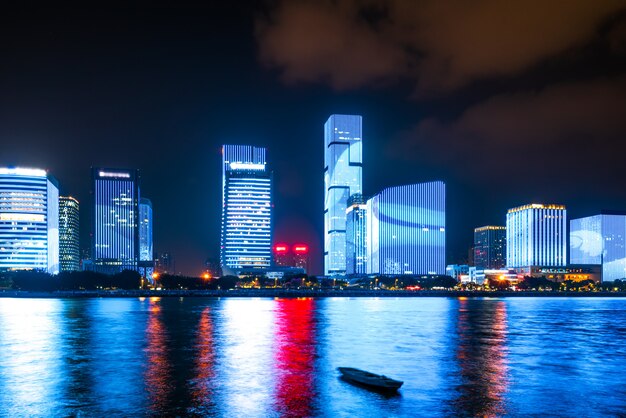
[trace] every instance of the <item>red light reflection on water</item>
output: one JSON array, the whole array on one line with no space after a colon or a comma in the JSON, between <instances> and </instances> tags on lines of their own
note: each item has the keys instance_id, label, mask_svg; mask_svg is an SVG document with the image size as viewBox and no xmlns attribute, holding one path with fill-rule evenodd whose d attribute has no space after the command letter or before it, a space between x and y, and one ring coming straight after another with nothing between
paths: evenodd
<instances>
[{"instance_id":1,"label":"red light reflection on water","mask_svg":"<svg viewBox=\"0 0 626 418\"><path fill-rule=\"evenodd\" d=\"M199 320L195 345L196 350L195 363L195 375L193 383L192 396L194 404L198 407L208 407L213 405L212 399L213 389L214 368L215 354L213 346L213 326L210 308L206 307L202 312Z\"/></svg>"},{"instance_id":2,"label":"red light reflection on water","mask_svg":"<svg viewBox=\"0 0 626 418\"><path fill-rule=\"evenodd\" d=\"M315 307L315 300L310 299L276 299L275 365L277 372L275 395L276 407L281 416L302 417L312 415L312 400L315 396L314 389L315 331L313 314Z\"/></svg>"},{"instance_id":3,"label":"red light reflection on water","mask_svg":"<svg viewBox=\"0 0 626 418\"><path fill-rule=\"evenodd\" d=\"M506 344L507 322L506 304L501 301L495 302L493 309L486 308L484 303L472 306L469 300L459 300L459 307L457 327L458 339L456 358L460 368L461 384L458 388L459 395L454 404L460 415L479 416L501 416L506 412L503 400L508 384L507 348Z\"/></svg>"},{"instance_id":4,"label":"red light reflection on water","mask_svg":"<svg viewBox=\"0 0 626 418\"><path fill-rule=\"evenodd\" d=\"M145 350L147 358L147 366L144 377L150 403L150 410L157 412L162 411L166 408L169 393L171 393L171 366L168 361L167 356L167 338L166 331L161 316L160 298L150 298L149 303L149 315L146 330L146 336L147 346Z\"/></svg>"}]
</instances>

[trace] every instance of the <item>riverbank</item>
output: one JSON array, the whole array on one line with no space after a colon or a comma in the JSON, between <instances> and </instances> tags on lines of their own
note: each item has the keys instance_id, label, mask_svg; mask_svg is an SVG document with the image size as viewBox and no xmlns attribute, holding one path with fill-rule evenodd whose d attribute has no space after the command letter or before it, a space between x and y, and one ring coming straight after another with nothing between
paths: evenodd
<instances>
[{"instance_id":1,"label":"riverbank","mask_svg":"<svg viewBox=\"0 0 626 418\"><path fill-rule=\"evenodd\" d=\"M531 297L626 297L626 292L604 292L524 291L454 291L436 290L408 291L400 290L396 291L376 290L302 290L268 289L235 289L233 290L114 290L36 292L7 290L0 292L0 298L114 298L125 297L129 298L146 297L246 297L281 298L293 298L312 297L316 298L337 297L462 297L472 298Z\"/></svg>"}]
</instances>

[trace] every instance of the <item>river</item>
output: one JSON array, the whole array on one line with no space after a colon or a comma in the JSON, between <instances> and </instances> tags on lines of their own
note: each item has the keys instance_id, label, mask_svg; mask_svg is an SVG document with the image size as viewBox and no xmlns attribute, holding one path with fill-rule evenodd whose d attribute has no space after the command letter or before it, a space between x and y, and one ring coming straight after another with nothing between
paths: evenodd
<instances>
[{"instance_id":1,"label":"river","mask_svg":"<svg viewBox=\"0 0 626 418\"><path fill-rule=\"evenodd\" d=\"M269 298L173 298L0 299L0 416L215 416L219 417L340 416L387 417L398 416L625 416L626 408L626 298L388 298L273 299ZM356 387L338 378L337 366L357 367L405 381L397 396L387 396Z\"/></svg>"}]
</instances>

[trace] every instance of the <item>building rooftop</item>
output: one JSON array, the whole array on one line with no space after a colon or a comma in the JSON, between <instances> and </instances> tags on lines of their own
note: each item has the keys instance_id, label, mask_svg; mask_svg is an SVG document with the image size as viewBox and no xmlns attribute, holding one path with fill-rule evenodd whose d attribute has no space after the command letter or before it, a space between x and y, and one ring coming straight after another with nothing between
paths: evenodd
<instances>
[{"instance_id":1,"label":"building rooftop","mask_svg":"<svg viewBox=\"0 0 626 418\"><path fill-rule=\"evenodd\" d=\"M553 204L544 204L530 203L532 204L528 204L521 206L509 209L507 213L512 213L529 209L547 209L564 210L567 208L563 205Z\"/></svg>"}]
</instances>

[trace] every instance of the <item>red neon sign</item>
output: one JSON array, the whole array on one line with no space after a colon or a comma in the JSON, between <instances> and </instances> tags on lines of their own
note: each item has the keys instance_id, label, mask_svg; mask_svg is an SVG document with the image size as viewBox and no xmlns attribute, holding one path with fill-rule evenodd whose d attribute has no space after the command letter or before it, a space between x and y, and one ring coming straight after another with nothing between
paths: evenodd
<instances>
[{"instance_id":1,"label":"red neon sign","mask_svg":"<svg viewBox=\"0 0 626 418\"><path fill-rule=\"evenodd\" d=\"M288 246L285 244L276 244L274 247L274 251L277 253L284 253L288 252Z\"/></svg>"},{"instance_id":2,"label":"red neon sign","mask_svg":"<svg viewBox=\"0 0 626 418\"><path fill-rule=\"evenodd\" d=\"M303 244L299 244L294 246L294 252L300 254L304 254L308 253L309 249L308 245Z\"/></svg>"}]
</instances>

